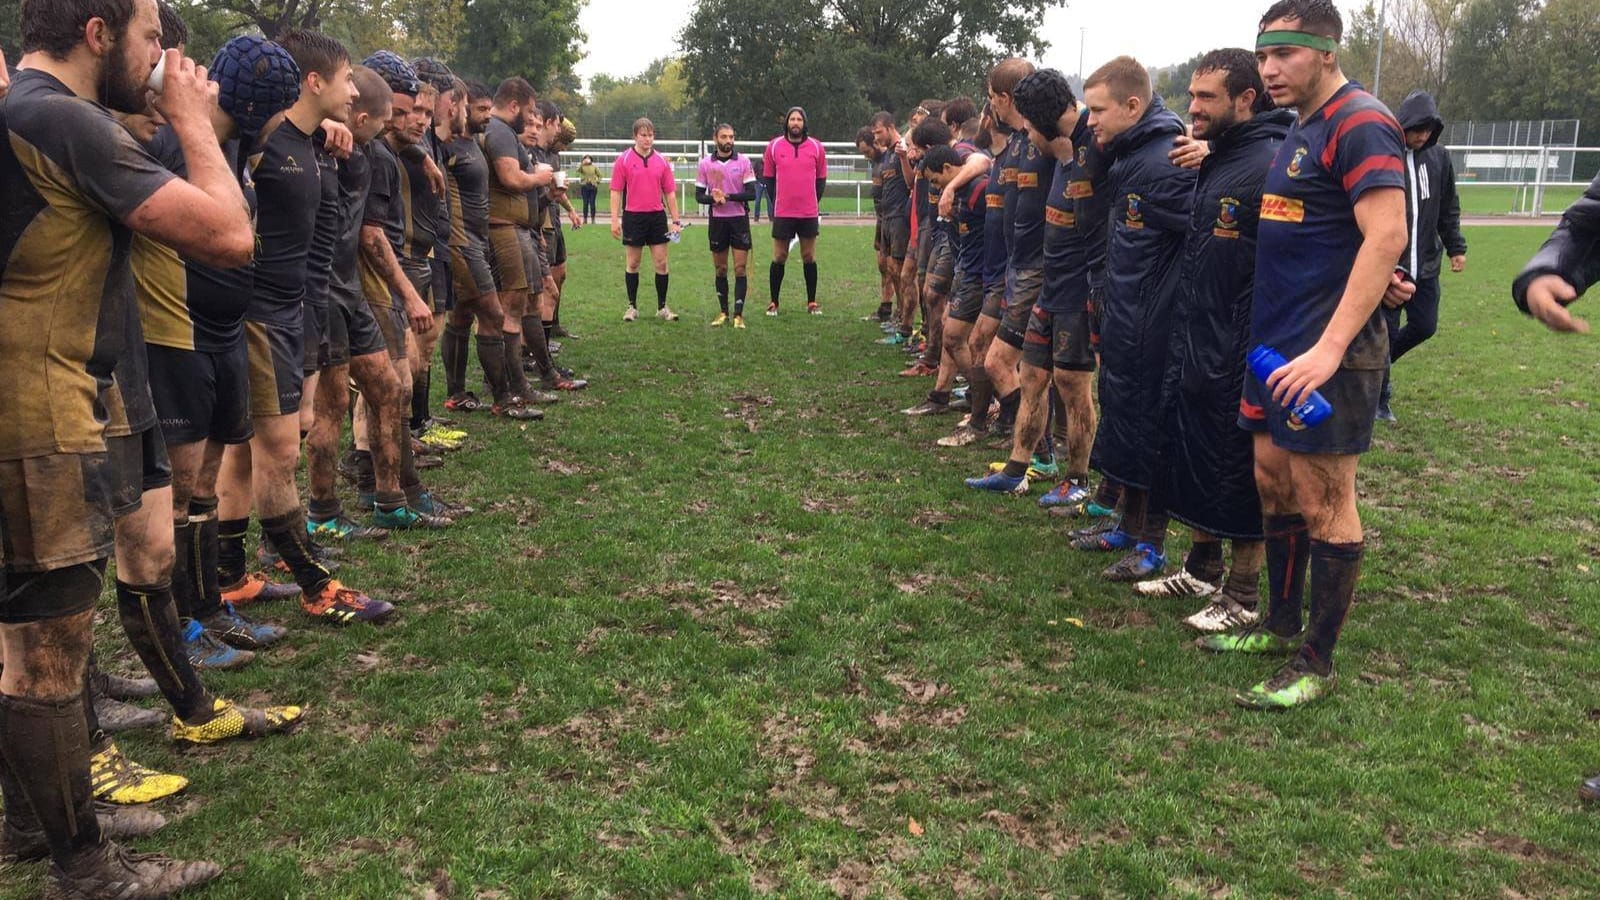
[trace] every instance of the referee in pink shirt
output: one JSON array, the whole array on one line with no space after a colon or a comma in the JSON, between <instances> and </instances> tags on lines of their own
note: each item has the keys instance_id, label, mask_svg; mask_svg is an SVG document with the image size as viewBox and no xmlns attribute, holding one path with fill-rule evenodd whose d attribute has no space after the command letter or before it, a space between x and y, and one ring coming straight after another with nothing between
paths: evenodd
<instances>
[{"instance_id":1,"label":"referee in pink shirt","mask_svg":"<svg viewBox=\"0 0 1600 900\"><path fill-rule=\"evenodd\" d=\"M775 200L772 235L774 243L773 258L769 271L770 302L766 315L778 315L780 295L791 239L799 238L808 298L808 312L818 314L817 294L818 274L815 259L815 245L819 230L819 202L826 185L826 153L820 142L808 136L806 112L799 106L790 108L785 117L785 132L769 142L763 157L763 179Z\"/></svg>"},{"instance_id":2,"label":"referee in pink shirt","mask_svg":"<svg viewBox=\"0 0 1600 900\"><path fill-rule=\"evenodd\" d=\"M633 125L634 146L622 152L613 164L610 186L611 234L624 244L626 259L625 281L629 305L624 317L625 322L636 321L639 274L643 248L649 246L653 264L658 307L657 317L665 321L675 321L679 318L667 305L668 282L668 242L682 229L675 192L676 186L670 162L653 150L654 126L648 118L639 118Z\"/></svg>"}]
</instances>

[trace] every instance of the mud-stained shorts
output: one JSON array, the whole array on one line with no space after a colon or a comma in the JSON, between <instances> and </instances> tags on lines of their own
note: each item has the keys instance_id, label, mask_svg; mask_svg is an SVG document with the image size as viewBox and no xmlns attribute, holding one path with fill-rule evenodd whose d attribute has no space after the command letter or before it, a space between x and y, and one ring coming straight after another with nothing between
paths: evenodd
<instances>
[{"instance_id":1,"label":"mud-stained shorts","mask_svg":"<svg viewBox=\"0 0 1600 900\"><path fill-rule=\"evenodd\" d=\"M902 262L907 255L910 241L910 224L908 219L901 217L885 218L881 224L883 245L883 249L895 262Z\"/></svg>"},{"instance_id":2,"label":"mud-stained shorts","mask_svg":"<svg viewBox=\"0 0 1600 900\"><path fill-rule=\"evenodd\" d=\"M6 575L45 572L109 558L114 546L110 460L107 451L85 454L55 454L19 460L0 461L0 566ZM13 610L5 599L14 585L0 593L0 621L15 621L69 615L91 607L98 596L90 597L86 606L79 599L58 610Z\"/></svg>"},{"instance_id":3,"label":"mud-stained shorts","mask_svg":"<svg viewBox=\"0 0 1600 900\"><path fill-rule=\"evenodd\" d=\"M475 302L485 296L496 291L496 284L488 256L487 244L474 237L470 237L466 246L451 246L450 262L454 287L458 301L465 303Z\"/></svg>"},{"instance_id":4,"label":"mud-stained shorts","mask_svg":"<svg viewBox=\"0 0 1600 900\"><path fill-rule=\"evenodd\" d=\"M947 234L935 233L931 240L929 255L924 277L924 295L931 293L941 298L948 299L953 288L954 273L956 258L953 243Z\"/></svg>"},{"instance_id":5,"label":"mud-stained shorts","mask_svg":"<svg viewBox=\"0 0 1600 900\"><path fill-rule=\"evenodd\" d=\"M1003 319L1006 302L1006 290L1004 280L991 284L985 284L980 315L987 318L998 320Z\"/></svg>"},{"instance_id":6,"label":"mud-stained shorts","mask_svg":"<svg viewBox=\"0 0 1600 900\"><path fill-rule=\"evenodd\" d=\"M1350 455L1365 453L1370 447L1376 413L1385 373L1383 369L1354 369L1342 367L1317 390L1333 407L1333 415L1314 427L1302 428L1290 419L1289 410L1274 400L1269 390L1250 372L1246 373L1238 420L1239 427L1254 433L1268 433L1274 446L1293 452L1308 454Z\"/></svg>"},{"instance_id":7,"label":"mud-stained shorts","mask_svg":"<svg viewBox=\"0 0 1600 900\"><path fill-rule=\"evenodd\" d=\"M1089 341L1088 315L1085 308L1070 312L1053 313L1036 304L1031 312L1024 340L1022 360L1025 364L1048 371L1055 369L1070 371L1092 372L1095 368L1095 355Z\"/></svg>"},{"instance_id":8,"label":"mud-stained shorts","mask_svg":"<svg viewBox=\"0 0 1600 900\"><path fill-rule=\"evenodd\" d=\"M996 338L1019 351L1024 348L1027 325L1035 304L1042 290L1044 273L1042 269L1016 270L1012 269L1007 272L1005 303L1001 324Z\"/></svg>"},{"instance_id":9,"label":"mud-stained shorts","mask_svg":"<svg viewBox=\"0 0 1600 900\"><path fill-rule=\"evenodd\" d=\"M246 320L245 329L250 386L250 415L259 418L297 414L300 406L304 382L303 362L305 353L303 327L274 325Z\"/></svg>"},{"instance_id":10,"label":"mud-stained shorts","mask_svg":"<svg viewBox=\"0 0 1600 900\"><path fill-rule=\"evenodd\" d=\"M163 436L170 444L183 445L211 439L225 444L240 444L249 440L253 432L249 411L249 382L247 352L244 342L230 349L214 352L178 349L154 344L146 344L151 389Z\"/></svg>"},{"instance_id":11,"label":"mud-stained shorts","mask_svg":"<svg viewBox=\"0 0 1600 900\"><path fill-rule=\"evenodd\" d=\"M489 229L489 260L497 290L503 293L529 290L527 265L522 257L522 246L517 235L524 230L514 225L490 224Z\"/></svg>"},{"instance_id":12,"label":"mud-stained shorts","mask_svg":"<svg viewBox=\"0 0 1600 900\"><path fill-rule=\"evenodd\" d=\"M984 306L984 291L981 275L958 270L955 275L950 304L947 308L947 316L954 320L971 324L976 322Z\"/></svg>"},{"instance_id":13,"label":"mud-stained shorts","mask_svg":"<svg viewBox=\"0 0 1600 900\"><path fill-rule=\"evenodd\" d=\"M112 514L114 519L120 519L140 509L143 493L172 485L172 472L164 438L159 428L151 428L136 434L107 439Z\"/></svg>"}]
</instances>

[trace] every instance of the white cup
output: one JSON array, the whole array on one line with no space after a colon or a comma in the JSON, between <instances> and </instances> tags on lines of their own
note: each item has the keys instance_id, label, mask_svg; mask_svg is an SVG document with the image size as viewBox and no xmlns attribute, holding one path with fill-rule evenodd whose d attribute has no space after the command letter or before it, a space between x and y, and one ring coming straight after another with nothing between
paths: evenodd
<instances>
[{"instance_id":1,"label":"white cup","mask_svg":"<svg viewBox=\"0 0 1600 900\"><path fill-rule=\"evenodd\" d=\"M567 172L558 170L554 174L554 184L557 189L565 189L567 185Z\"/></svg>"},{"instance_id":2,"label":"white cup","mask_svg":"<svg viewBox=\"0 0 1600 900\"><path fill-rule=\"evenodd\" d=\"M150 74L148 81L149 88L157 94L162 93L164 82L164 77L167 58L167 53L163 51L157 63Z\"/></svg>"}]
</instances>

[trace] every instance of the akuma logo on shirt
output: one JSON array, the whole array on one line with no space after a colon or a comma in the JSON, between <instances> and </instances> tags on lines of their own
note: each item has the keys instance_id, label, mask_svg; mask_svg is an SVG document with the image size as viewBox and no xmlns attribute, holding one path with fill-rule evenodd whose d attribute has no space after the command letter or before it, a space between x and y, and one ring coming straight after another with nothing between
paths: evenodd
<instances>
[{"instance_id":1,"label":"akuma logo on shirt","mask_svg":"<svg viewBox=\"0 0 1600 900\"><path fill-rule=\"evenodd\" d=\"M1214 224L1213 233L1217 237L1236 240L1239 236L1239 217L1240 201L1232 197L1222 197L1219 201L1219 212Z\"/></svg>"},{"instance_id":2,"label":"akuma logo on shirt","mask_svg":"<svg viewBox=\"0 0 1600 900\"><path fill-rule=\"evenodd\" d=\"M1129 193L1126 198L1125 227L1139 229L1145 228L1142 216L1142 196L1135 193Z\"/></svg>"},{"instance_id":3,"label":"akuma logo on shirt","mask_svg":"<svg viewBox=\"0 0 1600 900\"><path fill-rule=\"evenodd\" d=\"M293 156L286 156L283 163L279 165L279 172L295 175L303 174L304 170L296 161Z\"/></svg>"},{"instance_id":4,"label":"akuma logo on shirt","mask_svg":"<svg viewBox=\"0 0 1600 900\"><path fill-rule=\"evenodd\" d=\"M1308 153L1308 149L1304 147L1299 147L1294 153L1286 170L1287 175L1291 178L1298 178L1302 174L1301 163Z\"/></svg>"},{"instance_id":5,"label":"akuma logo on shirt","mask_svg":"<svg viewBox=\"0 0 1600 900\"><path fill-rule=\"evenodd\" d=\"M1263 198L1260 216L1262 220L1292 223L1303 223L1305 215L1304 202L1296 198L1289 198L1274 194L1265 194Z\"/></svg>"}]
</instances>

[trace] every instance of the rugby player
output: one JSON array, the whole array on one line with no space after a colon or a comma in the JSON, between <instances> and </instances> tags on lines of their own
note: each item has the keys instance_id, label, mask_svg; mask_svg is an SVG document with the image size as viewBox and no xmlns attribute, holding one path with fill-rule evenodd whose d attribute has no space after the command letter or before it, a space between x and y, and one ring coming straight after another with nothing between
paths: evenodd
<instances>
[{"instance_id":1,"label":"rugby player","mask_svg":"<svg viewBox=\"0 0 1600 900\"><path fill-rule=\"evenodd\" d=\"M1136 590L1147 597L1210 598L1208 605L1184 621L1200 632L1215 632L1250 624L1258 618L1258 584L1264 549L1251 437L1237 426L1238 400L1244 377L1262 187L1269 164L1293 121L1293 113L1273 107L1250 50L1225 49L1208 52L1196 66L1189 85L1191 138L1208 143L1208 155L1200 162L1183 254L1158 429L1162 454L1150 506L1191 527L1194 541L1183 566L1167 577L1137 583ZM1231 541L1232 565L1225 568L1221 540Z\"/></svg>"},{"instance_id":2,"label":"rugby player","mask_svg":"<svg viewBox=\"0 0 1600 900\"><path fill-rule=\"evenodd\" d=\"M1274 675L1236 696L1235 702L1252 709L1286 709L1317 700L1334 686L1333 651L1353 600L1365 546L1354 486L1360 454L1368 448L1388 355L1386 327L1378 310L1382 298L1408 299L1415 286L1394 273L1394 266L1406 244L1403 139L1399 125L1382 103L1346 78L1338 61L1343 17L1331 0L1278 0L1261 19L1256 51L1260 74L1275 104L1299 114L1272 162L1264 186L1253 295L1251 343L1276 348L1289 362L1262 381L1246 374L1239 423L1253 432L1257 483L1263 506L1269 593L1266 617L1243 630L1200 638L1205 650L1293 654ZM1315 390L1333 407L1331 417L1308 429L1290 412ZM1302 631L1302 595L1309 571L1310 615Z\"/></svg>"},{"instance_id":3,"label":"rugby player","mask_svg":"<svg viewBox=\"0 0 1600 900\"><path fill-rule=\"evenodd\" d=\"M755 199L754 186L758 180L751 161L734 148L736 135L732 125L722 124L716 127L713 134L714 150L699 163L695 185L697 203L710 207L708 237L715 272L714 289L718 298L720 313L711 323L712 327L721 327L729 319L729 256L731 250L734 272L734 303L731 322L736 329L746 328L743 315L748 289L747 265L752 243L747 203Z\"/></svg>"},{"instance_id":4,"label":"rugby player","mask_svg":"<svg viewBox=\"0 0 1600 900\"><path fill-rule=\"evenodd\" d=\"M884 255L888 256L889 276L895 295L895 319L899 330L879 342L897 345L906 343L912 335L913 304L915 295L914 272L906 272L906 259L909 251L911 203L910 182L905 176L903 162L907 149L892 113L881 110L873 116L871 126L879 155L874 177L879 196L877 206Z\"/></svg>"},{"instance_id":5,"label":"rugby player","mask_svg":"<svg viewBox=\"0 0 1600 900\"><path fill-rule=\"evenodd\" d=\"M59 2L25 0L21 9L23 58L5 99L0 174L10 206L0 243L7 264L0 278L0 433L0 519L5 522L3 573L7 591L0 612L0 792L4 797L6 843L14 856L51 857L50 891L63 896L160 897L209 881L221 872L217 866L128 853L110 840L92 801L83 690L95 606L113 543L113 487L106 437L109 406L123 405L111 378L129 324L138 320L128 253L130 231L145 234L192 258L226 269L249 263L253 242L244 199L212 129L215 89L191 60L160 47L161 25L155 0ZM178 178L142 149L110 112L142 113L150 103L148 80L158 61L164 64L163 90L154 103L176 133L188 164L188 178ZM171 534L163 506L161 530Z\"/></svg>"},{"instance_id":6,"label":"rugby player","mask_svg":"<svg viewBox=\"0 0 1600 900\"><path fill-rule=\"evenodd\" d=\"M1123 520L1119 528L1074 543L1081 549L1130 552L1102 573L1111 581L1144 581L1164 569L1165 516L1146 514L1155 473L1157 426L1172 310L1179 286L1180 266L1196 172L1173 165L1169 158L1176 137L1185 131L1182 122L1153 92L1147 69L1131 57L1118 57L1097 70L1084 84L1090 127L1108 162L1107 180L1110 209L1105 267L1106 283L1100 327L1099 421L1090 462L1105 478L1123 487Z\"/></svg>"},{"instance_id":7,"label":"rugby player","mask_svg":"<svg viewBox=\"0 0 1600 900\"><path fill-rule=\"evenodd\" d=\"M667 305L669 281L668 242L682 230L676 198L676 184L670 162L654 151L655 125L647 118L640 118L633 123L634 145L624 150L613 163L610 185L611 237L621 240L625 249L625 285L629 304L623 318L625 322L636 321L640 266L645 246L649 248L655 275L655 288L658 304L657 317L665 321L675 321L679 318Z\"/></svg>"},{"instance_id":8,"label":"rugby player","mask_svg":"<svg viewBox=\"0 0 1600 900\"><path fill-rule=\"evenodd\" d=\"M870 196L873 208L875 225L874 238L874 248L880 276L880 304L875 314L863 318L864 321L874 321L882 325L888 323L894 308L895 282L889 267L889 258L884 239L881 205L882 193L882 177L878 167L884 152L879 148L871 126L863 126L856 134L856 149L868 163L871 179Z\"/></svg>"},{"instance_id":9,"label":"rugby player","mask_svg":"<svg viewBox=\"0 0 1600 900\"><path fill-rule=\"evenodd\" d=\"M796 105L785 112L785 132L769 141L763 155L762 176L775 200L772 219L773 257L769 267L770 302L766 314L773 316L778 314L782 284L791 242L798 238L807 293L807 309L812 315L821 312L817 300L818 270L815 258L815 246L820 224L820 200L824 192L827 178L826 152L821 143L808 135L806 112Z\"/></svg>"},{"instance_id":10,"label":"rugby player","mask_svg":"<svg viewBox=\"0 0 1600 900\"><path fill-rule=\"evenodd\" d=\"M526 394L530 389L522 367L523 330L522 317L527 313L531 287L517 229L528 226L529 204L526 194L553 181L552 172L529 172L529 155L519 140L529 116L535 113L536 92L524 79L515 77L504 80L498 87L481 142L489 170L489 208L488 221L490 261L502 310L503 368L509 393L504 403L498 401L490 408L493 415L522 420L543 419L543 412L527 404Z\"/></svg>"}]
</instances>

